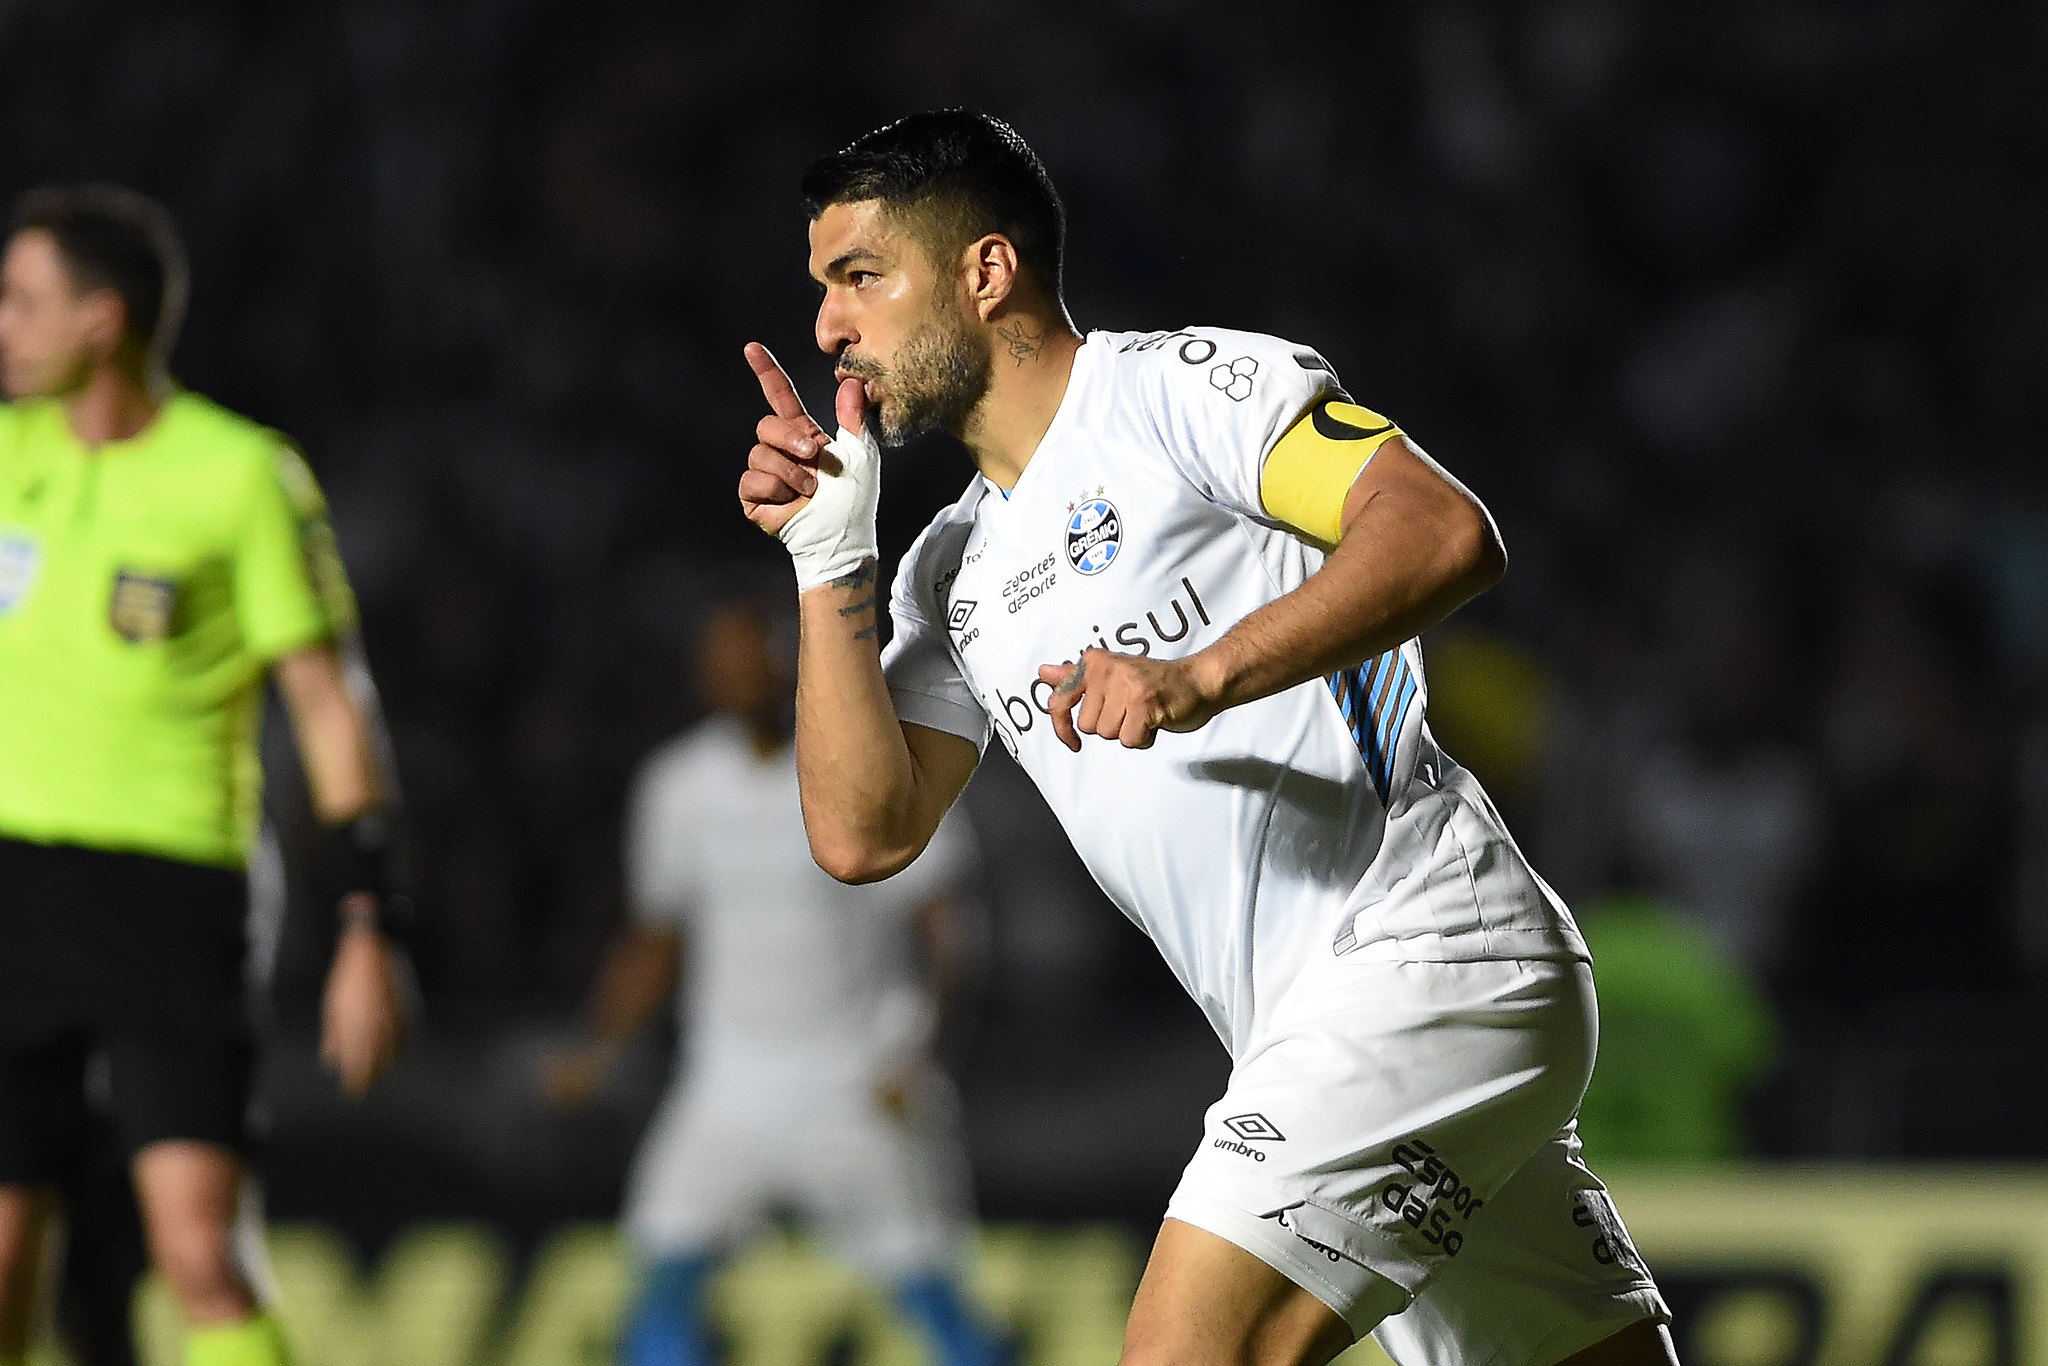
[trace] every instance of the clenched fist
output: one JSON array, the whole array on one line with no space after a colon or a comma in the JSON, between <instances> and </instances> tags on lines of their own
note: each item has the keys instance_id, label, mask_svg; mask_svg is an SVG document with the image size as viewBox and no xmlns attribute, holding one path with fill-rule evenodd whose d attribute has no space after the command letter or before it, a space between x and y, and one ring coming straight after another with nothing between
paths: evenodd
<instances>
[{"instance_id":1,"label":"clenched fist","mask_svg":"<svg viewBox=\"0 0 2048 1366\"><path fill-rule=\"evenodd\" d=\"M1160 730L1183 732L1197 730L1222 709L1203 679L1199 655L1179 660L1159 660L1089 648L1078 662L1040 666L1039 679L1054 685L1049 709L1055 734L1068 749L1079 752L1083 733L1120 741L1126 748L1150 748Z\"/></svg>"}]
</instances>

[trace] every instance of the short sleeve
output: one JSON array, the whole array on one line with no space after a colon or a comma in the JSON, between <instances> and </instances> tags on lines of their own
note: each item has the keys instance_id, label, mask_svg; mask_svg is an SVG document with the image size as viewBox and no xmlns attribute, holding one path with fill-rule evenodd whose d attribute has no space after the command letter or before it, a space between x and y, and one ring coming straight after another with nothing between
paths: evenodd
<instances>
[{"instance_id":1,"label":"short sleeve","mask_svg":"<svg viewBox=\"0 0 2048 1366\"><path fill-rule=\"evenodd\" d=\"M297 451L281 441L269 466L256 476L235 549L235 602L240 630L250 651L259 658L269 660L331 638L356 624L356 608L327 518L325 504L314 478Z\"/></svg>"},{"instance_id":2,"label":"short sleeve","mask_svg":"<svg viewBox=\"0 0 2048 1366\"><path fill-rule=\"evenodd\" d=\"M905 556L892 583L890 608L894 635L882 655L882 670L899 720L956 735L984 749L990 736L990 720L958 667L944 630L941 605L929 587L938 548L950 544L957 548L966 528L941 522L926 530Z\"/></svg>"},{"instance_id":3,"label":"short sleeve","mask_svg":"<svg viewBox=\"0 0 2048 1366\"><path fill-rule=\"evenodd\" d=\"M687 797L674 766L659 753L644 765L629 794L625 825L624 867L628 913L636 925L667 930L683 925L701 899L697 871L699 861L692 843L695 824L689 817Z\"/></svg>"},{"instance_id":4,"label":"short sleeve","mask_svg":"<svg viewBox=\"0 0 2048 1366\"><path fill-rule=\"evenodd\" d=\"M1182 474L1211 501L1263 522L1271 520L1261 501L1261 477L1265 461L1279 440L1317 399L1343 393L1332 367L1315 350L1266 335L1211 328L1189 328L1127 344L1123 359L1157 435Z\"/></svg>"}]
</instances>

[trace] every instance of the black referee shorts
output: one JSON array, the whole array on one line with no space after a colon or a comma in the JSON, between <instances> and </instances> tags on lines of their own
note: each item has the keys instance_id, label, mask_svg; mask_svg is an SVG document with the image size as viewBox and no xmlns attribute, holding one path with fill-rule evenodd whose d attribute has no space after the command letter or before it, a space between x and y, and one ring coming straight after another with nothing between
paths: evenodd
<instances>
[{"instance_id":1,"label":"black referee shorts","mask_svg":"<svg viewBox=\"0 0 2048 1366\"><path fill-rule=\"evenodd\" d=\"M243 973L246 944L247 886L242 873L142 855L0 839L0 1184L44 1184L57 1180L86 1127L86 1068L96 1053L107 1058L108 1104L123 1148L129 1153L164 1139L200 1140L246 1153L256 1049Z\"/></svg>"}]
</instances>

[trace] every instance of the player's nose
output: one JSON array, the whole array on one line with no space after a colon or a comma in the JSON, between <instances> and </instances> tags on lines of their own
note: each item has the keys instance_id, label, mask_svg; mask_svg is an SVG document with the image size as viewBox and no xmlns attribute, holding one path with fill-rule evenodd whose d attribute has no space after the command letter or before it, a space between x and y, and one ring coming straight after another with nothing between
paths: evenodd
<instances>
[{"instance_id":1,"label":"player's nose","mask_svg":"<svg viewBox=\"0 0 2048 1366\"><path fill-rule=\"evenodd\" d=\"M819 349L826 354L835 356L859 340L859 333L847 318L844 310L829 297L821 303L815 325L815 337Z\"/></svg>"}]
</instances>

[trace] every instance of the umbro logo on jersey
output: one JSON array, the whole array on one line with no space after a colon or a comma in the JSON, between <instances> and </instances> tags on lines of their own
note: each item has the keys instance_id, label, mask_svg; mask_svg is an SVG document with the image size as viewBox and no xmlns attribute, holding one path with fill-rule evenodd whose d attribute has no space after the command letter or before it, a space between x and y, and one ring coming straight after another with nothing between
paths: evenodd
<instances>
[{"instance_id":1,"label":"umbro logo on jersey","mask_svg":"<svg viewBox=\"0 0 2048 1366\"><path fill-rule=\"evenodd\" d=\"M1098 493L1070 506L1066 530L1066 550L1069 561L1079 573L1089 576L1101 573L1113 562L1119 553L1123 530L1117 509Z\"/></svg>"},{"instance_id":2,"label":"umbro logo on jersey","mask_svg":"<svg viewBox=\"0 0 2048 1366\"><path fill-rule=\"evenodd\" d=\"M1246 1113L1226 1118L1222 1123L1241 1139L1256 1141L1284 1141L1284 1136L1274 1123L1262 1114L1255 1112Z\"/></svg>"},{"instance_id":3,"label":"umbro logo on jersey","mask_svg":"<svg viewBox=\"0 0 2048 1366\"><path fill-rule=\"evenodd\" d=\"M1267 1154L1249 1144L1256 1142L1284 1142L1284 1134L1265 1116L1254 1111L1226 1118L1222 1124L1237 1136L1236 1140L1219 1137L1212 1141L1212 1146L1263 1163Z\"/></svg>"},{"instance_id":4,"label":"umbro logo on jersey","mask_svg":"<svg viewBox=\"0 0 2048 1366\"><path fill-rule=\"evenodd\" d=\"M952 604L948 618L948 627L956 631L964 629L978 603L975 599L960 599Z\"/></svg>"}]
</instances>

